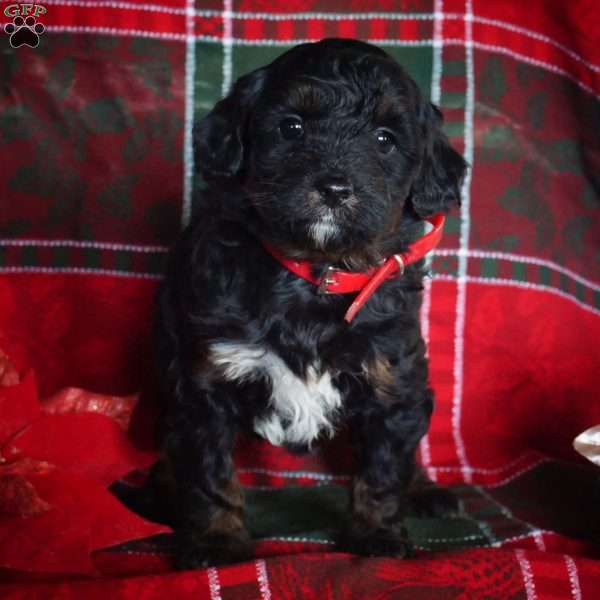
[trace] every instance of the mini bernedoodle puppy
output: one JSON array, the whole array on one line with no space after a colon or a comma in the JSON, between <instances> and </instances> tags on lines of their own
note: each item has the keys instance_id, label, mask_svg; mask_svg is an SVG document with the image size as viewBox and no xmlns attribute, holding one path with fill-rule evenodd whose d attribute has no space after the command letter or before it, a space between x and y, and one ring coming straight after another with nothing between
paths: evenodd
<instances>
[{"instance_id":1,"label":"mini bernedoodle puppy","mask_svg":"<svg viewBox=\"0 0 600 600\"><path fill-rule=\"evenodd\" d=\"M176 565L184 568L238 561L251 556L251 543L244 526L243 497L231 457L237 431L253 431L273 444L305 449L344 426L350 429L357 467L351 493L351 524L340 537L340 548L357 554L407 556L411 548L402 520L409 510L437 514L457 508L452 494L425 482L415 467L415 447L428 428L433 403L418 316L423 273L420 259L438 240L444 213L459 202L459 191L466 165L442 132L441 112L423 97L415 83L390 56L377 47L355 40L331 39L296 46L269 65L239 78L232 90L193 130L197 165L208 186L197 199L195 216L170 254L166 278L159 295L158 351L166 411L163 471L155 480L171 478L175 491ZM424 218L433 224L432 234L424 236Z\"/></svg>"}]
</instances>

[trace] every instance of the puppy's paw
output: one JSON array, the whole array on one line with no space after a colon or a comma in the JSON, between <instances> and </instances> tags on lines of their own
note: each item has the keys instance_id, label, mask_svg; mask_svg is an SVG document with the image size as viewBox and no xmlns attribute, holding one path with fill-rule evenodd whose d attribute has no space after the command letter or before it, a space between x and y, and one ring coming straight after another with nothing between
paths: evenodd
<instances>
[{"instance_id":1,"label":"puppy's paw","mask_svg":"<svg viewBox=\"0 0 600 600\"><path fill-rule=\"evenodd\" d=\"M426 487L416 490L410 492L408 497L409 501L409 511L412 516L423 518L430 518L453 517L459 513L459 502L456 496L447 489L435 485L431 485Z\"/></svg>"},{"instance_id":2,"label":"puppy's paw","mask_svg":"<svg viewBox=\"0 0 600 600\"><path fill-rule=\"evenodd\" d=\"M237 536L202 536L186 533L178 533L177 538L177 543L174 560L174 567L179 570L202 568L244 562L253 558L253 549L249 537L241 535Z\"/></svg>"},{"instance_id":3,"label":"puppy's paw","mask_svg":"<svg viewBox=\"0 0 600 600\"><path fill-rule=\"evenodd\" d=\"M402 527L397 530L378 529L362 532L351 532L341 538L338 544L338 550L364 556L384 556L398 558L411 558L414 554L414 547L407 536L406 530Z\"/></svg>"}]
</instances>

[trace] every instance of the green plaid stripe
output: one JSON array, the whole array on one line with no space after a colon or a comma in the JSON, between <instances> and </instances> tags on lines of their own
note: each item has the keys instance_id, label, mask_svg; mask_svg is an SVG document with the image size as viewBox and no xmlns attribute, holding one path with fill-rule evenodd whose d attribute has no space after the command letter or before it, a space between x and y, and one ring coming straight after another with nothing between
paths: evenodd
<instances>
[{"instance_id":1,"label":"green plaid stripe","mask_svg":"<svg viewBox=\"0 0 600 600\"><path fill-rule=\"evenodd\" d=\"M112 271L122 274L159 276L162 272L165 258L165 251L139 252L132 250L111 250L93 247L83 249L64 246L40 247L33 243L16 247L0 248L0 268L16 267L61 269L80 268ZM224 74L233 81L244 73L268 63L292 45L286 44L269 45L266 37L264 42L238 44L234 42L229 55L220 40L194 42L195 62L191 109L196 120L204 116L223 95ZM468 277L483 281L539 286L543 289L555 290L595 310L600 309L600 290L594 284L582 282L552 266L531 264L510 258L474 257L469 254ZM445 114L445 129L455 145L460 148L464 135L464 110L466 83L466 67L464 47L444 46L441 52L440 104ZM430 44L419 46L387 46L386 50L396 58L419 84L425 95L430 95L434 47ZM455 278L458 273L457 255L433 257L432 272L435 276ZM460 217L455 214L448 216L445 229L444 246L451 248L457 247L460 230ZM499 81L484 77L482 94L498 95ZM493 139L494 148L507 146L502 139ZM502 131L491 128L485 135L502 135ZM427 21L427 31L423 30L422 37L430 36L431 21ZM194 189L201 188L202 182L195 176L193 182ZM486 160L482 154L477 160Z\"/></svg>"},{"instance_id":2,"label":"green plaid stripe","mask_svg":"<svg viewBox=\"0 0 600 600\"><path fill-rule=\"evenodd\" d=\"M222 96L223 68L223 49L221 44L196 41L195 46L196 59L195 66L194 91L194 103L193 108L195 121L199 119L208 113Z\"/></svg>"},{"instance_id":3,"label":"green plaid stripe","mask_svg":"<svg viewBox=\"0 0 600 600\"><path fill-rule=\"evenodd\" d=\"M93 246L85 247L69 245L55 245L51 246L35 241L23 241L16 245L0 245L0 269L17 270L21 268L37 270L77 271L81 269L99 272L105 271L126 276L137 276L142 275L156 277L160 277L164 270L166 258L166 249L159 247L139 247L140 250L97 247Z\"/></svg>"},{"instance_id":4,"label":"green plaid stripe","mask_svg":"<svg viewBox=\"0 0 600 600\"><path fill-rule=\"evenodd\" d=\"M464 510L486 533L491 544L499 543L505 540L530 534L538 529L515 517L511 510L493 497L490 493L478 486L463 486L456 491L461 500Z\"/></svg>"},{"instance_id":5,"label":"green plaid stripe","mask_svg":"<svg viewBox=\"0 0 600 600\"><path fill-rule=\"evenodd\" d=\"M49 246L42 242L32 240L4 246L0 245L0 270L23 267L33 269L54 269L58 270L79 269L106 271L132 276L145 275L159 278L163 274L166 258L166 248L141 246L136 249L107 248L99 246L83 247L68 245ZM513 282L524 285L539 286L543 289L555 290L595 310L600 310L600 286L586 280L579 280L577 275L560 272L558 266L539 265L505 256L470 256L468 276L474 280L500 284ZM443 254L434 255L431 266L431 272L434 277L458 277L458 265L457 250L442 250Z\"/></svg>"},{"instance_id":6,"label":"green plaid stripe","mask_svg":"<svg viewBox=\"0 0 600 600\"><path fill-rule=\"evenodd\" d=\"M434 255L432 262L431 271L433 275L456 277L458 273L458 260L456 256L440 256Z\"/></svg>"},{"instance_id":7,"label":"green plaid stripe","mask_svg":"<svg viewBox=\"0 0 600 600\"><path fill-rule=\"evenodd\" d=\"M280 537L300 538L313 541L334 540L336 535L347 523L349 511L349 497L347 488L333 485L274 488L270 489L245 488L247 525L252 536L257 539ZM499 544L512 538L530 535L538 530L529 524L515 517L510 509L484 490L476 486L460 486L452 489L460 501L462 509L460 516L452 518L406 518L406 524L410 537L419 548L433 551ZM318 506L318 510L307 510L307 506Z\"/></svg>"},{"instance_id":8,"label":"green plaid stripe","mask_svg":"<svg viewBox=\"0 0 600 600\"><path fill-rule=\"evenodd\" d=\"M562 271L562 267L551 263L541 264L533 259L505 254L492 254L485 256L485 252L472 251L469 257L468 277L473 281L478 281L501 284L506 283L541 289L555 290L561 294L565 295L594 310L600 310L600 285L588 280L581 278L575 273ZM434 255L432 262L431 270L432 276L445 277L458 277L458 266L457 251L445 249Z\"/></svg>"}]
</instances>

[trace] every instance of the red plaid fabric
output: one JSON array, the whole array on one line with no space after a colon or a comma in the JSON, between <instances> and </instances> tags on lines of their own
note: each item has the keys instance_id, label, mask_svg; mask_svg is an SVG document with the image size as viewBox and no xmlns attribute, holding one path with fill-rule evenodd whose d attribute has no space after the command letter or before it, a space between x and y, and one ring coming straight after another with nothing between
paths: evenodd
<instances>
[{"instance_id":1,"label":"red plaid fabric","mask_svg":"<svg viewBox=\"0 0 600 600\"><path fill-rule=\"evenodd\" d=\"M247 0L159 1L49 0L37 3L37 22L46 27L35 48L17 44L20 38L0 32L4 53L0 71L0 347L25 377L18 387L0 387L0 496L0 596L9 597L167 595L204 598L401 597L593 598L600 587L598 564L600 517L593 503L599 472L579 462L570 444L577 433L600 422L597 386L600 363L599 159L600 31L596 3L531 0L527 5L501 0ZM15 517L8 499L28 497L28 507L66 509L67 495L48 491L50 478L83 497L86 477L88 508L107 511L106 478L126 475L121 466L143 467L108 424L99 425L112 463L99 467L102 451L71 460L68 435L55 438L61 452L30 439L34 431L59 432L51 406L67 406L51 396L70 385L113 397L134 394L148 384L153 296L168 246L194 209L192 196L203 184L195 178L190 127L228 90L235 78L297 43L333 36L357 37L380 45L397 58L445 113L447 134L473 167L463 187L464 205L448 221L441 247L433 255L421 313L437 403L431 429L420 445L419 458L432 479L455 486L467 516L454 522L408 523L422 555L418 561L362 560L331 553L331 530L353 467L344 442L326 446L317 454L299 458L253 440L241 440L237 460L247 492L252 533L258 540L256 562L183 575L168 572L169 537L131 544L130 539L165 531L120 514L125 526L79 539L73 527L65 538L78 559L66 570L60 535L44 537L49 553L18 554L36 534L34 515ZM133 417L132 434L148 446L151 415L140 408ZM34 12L20 3L2 0L4 23ZM304 494L312 493L322 509L305 523ZM266 526L266 513L289 508L277 526ZM70 581L68 574L103 575L94 581ZM18 447L21 462L17 464L6 451ZM47 571L64 578L63 583L49 583ZM89 528L91 511L80 516ZM19 446L17 434L31 441ZM80 427L94 427L86 417Z\"/></svg>"}]
</instances>

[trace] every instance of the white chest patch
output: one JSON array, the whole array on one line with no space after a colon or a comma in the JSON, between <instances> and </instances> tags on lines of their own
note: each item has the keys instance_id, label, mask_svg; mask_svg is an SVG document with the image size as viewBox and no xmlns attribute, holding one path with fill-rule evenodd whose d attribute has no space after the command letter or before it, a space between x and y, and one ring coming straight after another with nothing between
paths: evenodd
<instances>
[{"instance_id":1,"label":"white chest patch","mask_svg":"<svg viewBox=\"0 0 600 600\"><path fill-rule=\"evenodd\" d=\"M311 444L323 431L331 437L334 433L333 421L337 410L341 407L341 398L339 392L332 383L330 374L326 371L322 373L318 364L310 365L304 378L299 377L291 371L280 357L271 351L255 345L232 342L219 342L211 345L210 350L211 363L222 368L226 377L231 380L249 381L266 378L270 381L272 391L269 399L273 412L263 419L255 419L254 430L275 445L280 445L286 442L298 444Z\"/></svg>"}]
</instances>

